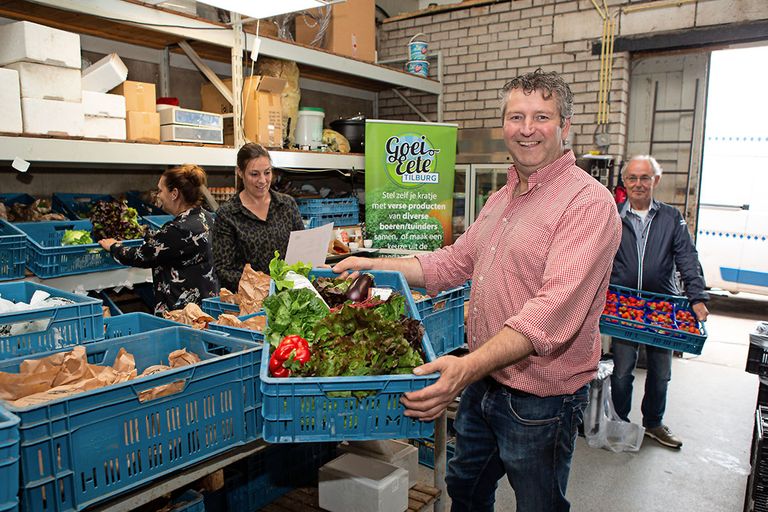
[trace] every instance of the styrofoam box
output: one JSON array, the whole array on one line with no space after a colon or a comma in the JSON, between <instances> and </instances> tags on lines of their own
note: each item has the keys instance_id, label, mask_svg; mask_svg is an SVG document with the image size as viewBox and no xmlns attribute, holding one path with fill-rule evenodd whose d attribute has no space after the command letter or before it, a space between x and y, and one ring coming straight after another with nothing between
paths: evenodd
<instances>
[{"instance_id":1,"label":"styrofoam box","mask_svg":"<svg viewBox=\"0 0 768 512\"><path fill-rule=\"evenodd\" d=\"M84 121L84 137L125 140L126 138L126 123L125 119L117 118L90 116L86 115Z\"/></svg>"},{"instance_id":2,"label":"styrofoam box","mask_svg":"<svg viewBox=\"0 0 768 512\"><path fill-rule=\"evenodd\" d=\"M13 133L22 133L22 120L18 72L14 70L0 68L0 113L0 132Z\"/></svg>"},{"instance_id":3,"label":"styrofoam box","mask_svg":"<svg viewBox=\"0 0 768 512\"><path fill-rule=\"evenodd\" d=\"M160 141L167 141L190 142L221 144L223 143L223 130L219 129L170 124L161 126L161 132Z\"/></svg>"},{"instance_id":4,"label":"styrofoam box","mask_svg":"<svg viewBox=\"0 0 768 512\"><path fill-rule=\"evenodd\" d=\"M106 56L87 68L82 73L82 86L83 90L105 93L119 85L127 79L128 69L116 53L113 53Z\"/></svg>"},{"instance_id":5,"label":"styrofoam box","mask_svg":"<svg viewBox=\"0 0 768 512\"><path fill-rule=\"evenodd\" d=\"M418 448L406 442L395 440L376 440L374 441L351 441L340 444L338 447L339 452L344 453L351 453L376 459L401 468L408 471L409 481L409 488L417 483L419 458L418 460Z\"/></svg>"},{"instance_id":6,"label":"styrofoam box","mask_svg":"<svg viewBox=\"0 0 768 512\"><path fill-rule=\"evenodd\" d=\"M21 98L23 125L24 133L78 136L83 136L84 130L84 115L81 103L30 98Z\"/></svg>"},{"instance_id":7,"label":"styrofoam box","mask_svg":"<svg viewBox=\"0 0 768 512\"><path fill-rule=\"evenodd\" d=\"M346 453L321 467L318 473L318 490L320 507L333 512L347 512L353 510L357 512L405 512L408 507L408 475L406 470L378 460L350 453Z\"/></svg>"},{"instance_id":8,"label":"styrofoam box","mask_svg":"<svg viewBox=\"0 0 768 512\"><path fill-rule=\"evenodd\" d=\"M212 113L193 110L177 107L158 109L161 125L168 125L172 124L181 125L185 125L208 128L223 129L223 119L221 115Z\"/></svg>"},{"instance_id":9,"label":"styrofoam box","mask_svg":"<svg viewBox=\"0 0 768 512\"><path fill-rule=\"evenodd\" d=\"M18 70L22 98L30 98L56 100L74 102L80 102L82 95L82 85L81 74L79 70L60 67L43 64L26 62L11 63L6 68Z\"/></svg>"},{"instance_id":10,"label":"styrofoam box","mask_svg":"<svg viewBox=\"0 0 768 512\"><path fill-rule=\"evenodd\" d=\"M109 94L83 90L82 97L83 108L85 116L103 117L126 119L126 110L125 97L121 95Z\"/></svg>"},{"instance_id":11,"label":"styrofoam box","mask_svg":"<svg viewBox=\"0 0 768 512\"><path fill-rule=\"evenodd\" d=\"M0 26L0 66L21 61L35 62L80 70L81 60L80 35L26 21L21 21Z\"/></svg>"}]
</instances>

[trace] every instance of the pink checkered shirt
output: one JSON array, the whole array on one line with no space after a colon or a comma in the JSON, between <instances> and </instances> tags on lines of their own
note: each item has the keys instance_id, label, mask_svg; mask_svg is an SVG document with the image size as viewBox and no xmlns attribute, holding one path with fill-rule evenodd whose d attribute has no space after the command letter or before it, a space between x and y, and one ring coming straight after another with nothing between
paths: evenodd
<instances>
[{"instance_id":1,"label":"pink checkered shirt","mask_svg":"<svg viewBox=\"0 0 768 512\"><path fill-rule=\"evenodd\" d=\"M517 363L491 374L496 380L513 388L540 396L550 396L573 393L594 377L601 350L598 323L603 308L613 260L621 239L621 222L613 199L609 191L575 164L573 153L567 150L561 158L531 175L527 192L515 198L513 192L519 180L514 165L507 172L507 184L489 198L478 218L453 245L418 257L423 269L428 293L457 286L472 277L472 285L468 321L468 340L470 351L478 348L506 325L528 337L534 348L534 354Z\"/></svg>"}]
</instances>

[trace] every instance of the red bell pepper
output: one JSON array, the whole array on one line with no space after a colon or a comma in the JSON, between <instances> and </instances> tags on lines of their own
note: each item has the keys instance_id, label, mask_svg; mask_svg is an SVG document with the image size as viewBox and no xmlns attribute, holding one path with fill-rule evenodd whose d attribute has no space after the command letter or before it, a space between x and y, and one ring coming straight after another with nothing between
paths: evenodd
<instances>
[{"instance_id":1,"label":"red bell pepper","mask_svg":"<svg viewBox=\"0 0 768 512\"><path fill-rule=\"evenodd\" d=\"M302 365L306 363L310 358L310 351L308 341L297 335L288 335L283 338L280 343L271 356L269 364L269 369L272 376L279 378L291 376L291 369L285 365L292 365L295 361Z\"/></svg>"}]
</instances>

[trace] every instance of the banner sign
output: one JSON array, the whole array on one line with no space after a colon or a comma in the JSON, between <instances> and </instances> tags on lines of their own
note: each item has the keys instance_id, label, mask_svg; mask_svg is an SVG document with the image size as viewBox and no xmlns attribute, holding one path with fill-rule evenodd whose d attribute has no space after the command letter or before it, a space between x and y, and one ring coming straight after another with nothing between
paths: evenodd
<instances>
[{"instance_id":1,"label":"banner sign","mask_svg":"<svg viewBox=\"0 0 768 512\"><path fill-rule=\"evenodd\" d=\"M373 240L374 247L394 248L412 250L433 250L452 242L452 218L457 129L457 125L449 124L375 120L366 120L365 139L365 160L366 236Z\"/></svg>"}]
</instances>

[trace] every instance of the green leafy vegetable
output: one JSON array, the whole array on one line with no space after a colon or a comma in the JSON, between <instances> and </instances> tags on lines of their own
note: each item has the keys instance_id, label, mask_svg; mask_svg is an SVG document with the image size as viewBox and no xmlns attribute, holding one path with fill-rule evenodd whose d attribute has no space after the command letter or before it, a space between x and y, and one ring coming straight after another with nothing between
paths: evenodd
<instances>
[{"instance_id":1,"label":"green leafy vegetable","mask_svg":"<svg viewBox=\"0 0 768 512\"><path fill-rule=\"evenodd\" d=\"M86 230L66 230L63 235L62 240L62 245L81 245L92 244L94 243L91 236L90 232Z\"/></svg>"},{"instance_id":2,"label":"green leafy vegetable","mask_svg":"<svg viewBox=\"0 0 768 512\"><path fill-rule=\"evenodd\" d=\"M276 288L278 291L293 288L293 282L286 280L285 276L289 271L293 271L307 278L312 268L310 264L299 262L292 265L287 265L284 260L280 259L279 255L279 251L275 251L275 257L270 261L269 268L270 277L275 281Z\"/></svg>"},{"instance_id":3,"label":"green leafy vegetable","mask_svg":"<svg viewBox=\"0 0 768 512\"><path fill-rule=\"evenodd\" d=\"M276 347L284 336L292 334L298 335L311 342L315 339L315 325L328 314L328 309L322 301L311 289L297 289L295 290L285 290L266 298L263 303L267 316L267 328L265 332L265 338L272 346Z\"/></svg>"},{"instance_id":4,"label":"green leafy vegetable","mask_svg":"<svg viewBox=\"0 0 768 512\"><path fill-rule=\"evenodd\" d=\"M139 219L137 211L133 208L128 207L124 201L98 201L92 208L90 214L90 218L93 225L93 234L96 240L100 240L106 238L113 238L117 240L128 240L140 238L144 237L145 227L139 224Z\"/></svg>"}]
</instances>

